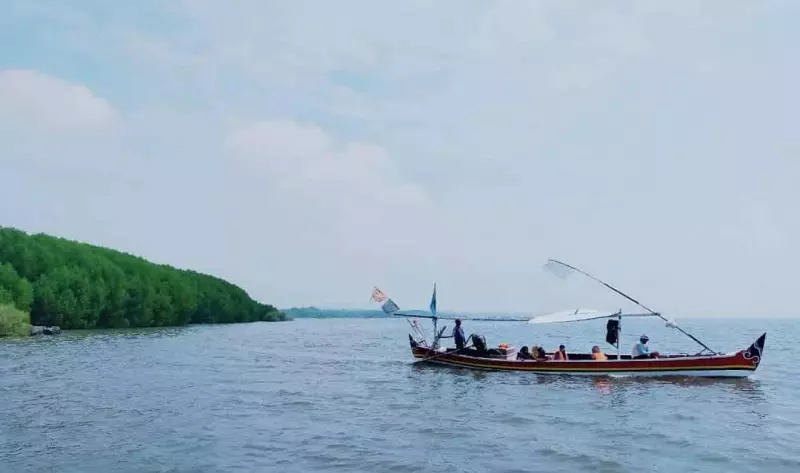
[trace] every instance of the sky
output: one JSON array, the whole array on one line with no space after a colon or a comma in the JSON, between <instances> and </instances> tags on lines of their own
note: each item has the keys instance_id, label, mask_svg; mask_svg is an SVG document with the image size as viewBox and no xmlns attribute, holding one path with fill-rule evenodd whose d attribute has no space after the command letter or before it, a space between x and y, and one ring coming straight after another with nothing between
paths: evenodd
<instances>
[{"instance_id":1,"label":"sky","mask_svg":"<svg viewBox=\"0 0 800 473\"><path fill-rule=\"evenodd\" d=\"M408 0L403 2L295 0L140 0L136 2L5 0L0 21L0 224L116 248L159 262L215 274L242 286L255 298L279 306L366 307L374 284L406 309L426 309L434 281L437 285L439 310L541 312L572 307L629 308L595 283L561 280L541 269L547 258L559 258L613 284L656 310L680 316L793 316L798 278L800 136L797 132L800 74L798 2L721 0L621 1Z\"/></svg>"}]
</instances>

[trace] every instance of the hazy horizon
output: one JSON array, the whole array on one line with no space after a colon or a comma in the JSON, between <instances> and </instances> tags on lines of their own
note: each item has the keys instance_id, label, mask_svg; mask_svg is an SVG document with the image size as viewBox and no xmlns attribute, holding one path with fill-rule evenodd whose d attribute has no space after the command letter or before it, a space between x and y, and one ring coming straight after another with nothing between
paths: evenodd
<instances>
[{"instance_id":1,"label":"hazy horizon","mask_svg":"<svg viewBox=\"0 0 800 473\"><path fill-rule=\"evenodd\" d=\"M742 314L736 315L716 314L712 313L706 314L680 314L660 313L665 317L676 320L683 319L736 319L765 320L790 319L795 318L798 314ZM468 316L493 316L524 317L533 317L546 314L548 311L518 311L514 312L498 311L482 311L462 310L458 311L450 310L439 310L436 315L443 316L451 316L468 314ZM380 308L360 307L353 308L308 306L310 307L279 307L278 310L303 309L307 309L313 307L321 312L338 312L340 311L358 313L358 312L371 313L381 312L385 314L387 318L393 318L394 316L382 312ZM410 312L429 313L429 310L419 307L405 307L401 311ZM601 310L594 307L580 307L584 309L592 309ZM571 308L564 306L565 310Z\"/></svg>"},{"instance_id":2,"label":"hazy horizon","mask_svg":"<svg viewBox=\"0 0 800 473\"><path fill-rule=\"evenodd\" d=\"M385 3L350 0L331 2L237 0L224 4L207 0L153 1L75 5L44 0L9 0L0 19L0 224L123 250L154 261L213 274L244 287L254 298L281 307L309 305L348 308L365 306L375 284L404 308L426 309L434 280L439 284L440 310L466 311L543 312L574 306L631 310L621 299L593 283L558 280L540 269L548 257L560 258L604 279L664 314L744 316L751 314L791 314L799 257L800 224L795 207L800 200L800 137L796 132L800 63L797 58L799 2L613 0L600 3L452 0Z\"/></svg>"}]
</instances>

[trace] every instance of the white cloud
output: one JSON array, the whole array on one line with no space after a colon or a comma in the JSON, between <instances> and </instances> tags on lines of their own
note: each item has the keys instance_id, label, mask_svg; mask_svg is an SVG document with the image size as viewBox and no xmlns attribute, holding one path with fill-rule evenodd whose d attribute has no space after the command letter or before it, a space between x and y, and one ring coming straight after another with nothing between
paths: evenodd
<instances>
[{"instance_id":1,"label":"white cloud","mask_svg":"<svg viewBox=\"0 0 800 473\"><path fill-rule=\"evenodd\" d=\"M39 18L48 25L49 47L41 58L70 55L109 73L93 77L123 113L83 87L53 77L81 77L82 71L40 64L53 78L22 81L31 91L4 95L3 165L15 184L6 197L35 186L39 191L22 210L7 203L2 213L57 233L74 234L229 277L277 304L361 305L362 291L377 282L405 305L425 304L430 281L439 281L444 305L467 309L540 309L555 301L542 287L538 265L548 256L558 256L602 274L667 311L689 307L698 313L758 282L766 267L800 261L791 243L800 230L791 216L798 166L785 150L797 147L792 114L798 72L792 49L792 1L755 7L751 1L612 2L601 6L584 2L451 1L367 2L188 1L129 5L130 15L86 10L59 25L68 35L58 36L59 11L16 17L13 9L8 24ZM779 292L750 300L730 300L724 312L780 312ZM700 259L714 270L687 277L687 265ZM61 162L61 166L22 167L19 162ZM761 271L737 273L730 269L743 262ZM69 170L78 162L91 163L79 172ZM59 202L64 216L54 215L52 202ZM43 127L67 132L42 134Z\"/></svg>"},{"instance_id":2,"label":"white cloud","mask_svg":"<svg viewBox=\"0 0 800 473\"><path fill-rule=\"evenodd\" d=\"M39 176L54 190L66 185L83 186L112 175L125 176L128 172L125 167L130 164L130 157L121 142L124 125L121 115L108 100L96 95L84 85L72 83L51 75L32 70L9 69L0 71L0 161L6 173L12 174L16 172ZM64 205L63 196L54 199L58 204L41 213L56 212ZM42 185L34 181L29 189L41 189ZM66 211L63 218L68 220L70 216Z\"/></svg>"},{"instance_id":3,"label":"white cloud","mask_svg":"<svg viewBox=\"0 0 800 473\"><path fill-rule=\"evenodd\" d=\"M118 118L116 111L106 100L94 96L89 89L84 86L70 83L55 77L29 70L0 70L0 126L44 127L51 130L66 131L105 128L113 125Z\"/></svg>"},{"instance_id":4,"label":"white cloud","mask_svg":"<svg viewBox=\"0 0 800 473\"><path fill-rule=\"evenodd\" d=\"M340 142L316 126L299 124L291 121L264 121L247 125L232 131L227 140L227 148L244 172L251 172L262 179L266 189L279 189L281 194L274 198L287 199L291 198L296 210L305 214L308 219L326 223L341 236L337 244L370 254L375 247L371 229L397 230L424 226L433 209L433 203L425 191L400 175L387 151L373 144L360 142ZM387 241L397 246L409 240L401 234L391 232L379 239L384 251L400 248L387 248Z\"/></svg>"}]
</instances>

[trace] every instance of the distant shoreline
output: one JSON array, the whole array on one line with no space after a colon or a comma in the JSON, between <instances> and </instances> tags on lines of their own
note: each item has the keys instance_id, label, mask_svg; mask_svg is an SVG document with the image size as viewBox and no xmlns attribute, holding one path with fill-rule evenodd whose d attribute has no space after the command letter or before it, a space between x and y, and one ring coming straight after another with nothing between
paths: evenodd
<instances>
[{"instance_id":1,"label":"distant shoreline","mask_svg":"<svg viewBox=\"0 0 800 473\"><path fill-rule=\"evenodd\" d=\"M294 307L286 309L280 309L280 311L293 319L359 318L397 318L380 310L360 309L342 309L320 308L312 307ZM797 316L788 315L754 316L742 316L738 315L732 316L710 315L674 315L673 319L677 321L707 320L730 321L761 320L781 320L797 318ZM466 311L469 315L464 315L465 318L475 317L488 318L517 317L521 318L532 317L538 314L515 312L472 312ZM457 317L465 312L441 312L437 315L444 317ZM430 314L423 310L413 310L409 313Z\"/></svg>"},{"instance_id":2,"label":"distant shoreline","mask_svg":"<svg viewBox=\"0 0 800 473\"><path fill-rule=\"evenodd\" d=\"M391 318L392 316L380 310L358 309L322 309L315 307L304 307L300 308L295 307L287 309L279 310L288 317L292 319L305 319L312 318L316 319L333 318Z\"/></svg>"}]
</instances>

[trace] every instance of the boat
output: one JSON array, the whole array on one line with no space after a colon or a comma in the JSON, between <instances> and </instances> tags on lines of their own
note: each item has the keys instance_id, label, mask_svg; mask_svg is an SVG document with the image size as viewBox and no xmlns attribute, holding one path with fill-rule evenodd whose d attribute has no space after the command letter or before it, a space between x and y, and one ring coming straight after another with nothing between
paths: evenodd
<instances>
[{"instance_id":1,"label":"boat","mask_svg":"<svg viewBox=\"0 0 800 473\"><path fill-rule=\"evenodd\" d=\"M580 273L600 283L644 309L645 313L623 313L621 309L613 312L587 309L571 309L529 318L457 317L436 315L436 285L434 285L429 314L418 311L404 312L377 287L373 288L372 300L381 303L383 311L393 316L407 318L414 334L407 335L415 363L422 363L480 370L517 371L530 373L587 376L643 376L664 377L745 378L755 373L762 359L766 336L765 331L747 348L732 352L713 351L704 343L658 312L652 310L610 285L573 266L550 258L545 266L559 274ZM504 344L489 348L483 335L472 333L461 349L439 346L446 326L438 329L439 320L465 320L539 324L574 323L607 318L605 341L616 349L616 353L607 353L604 360L594 360L591 353L569 353L566 360L555 359L554 352L547 352L532 359L520 359L517 348ZM677 330L702 346L702 350L694 354L686 353L671 354L659 353L636 357L621 353L620 346L623 318L646 317L658 318L666 322L666 326ZM430 319L433 324L433 339L428 341L419 319Z\"/></svg>"}]
</instances>

